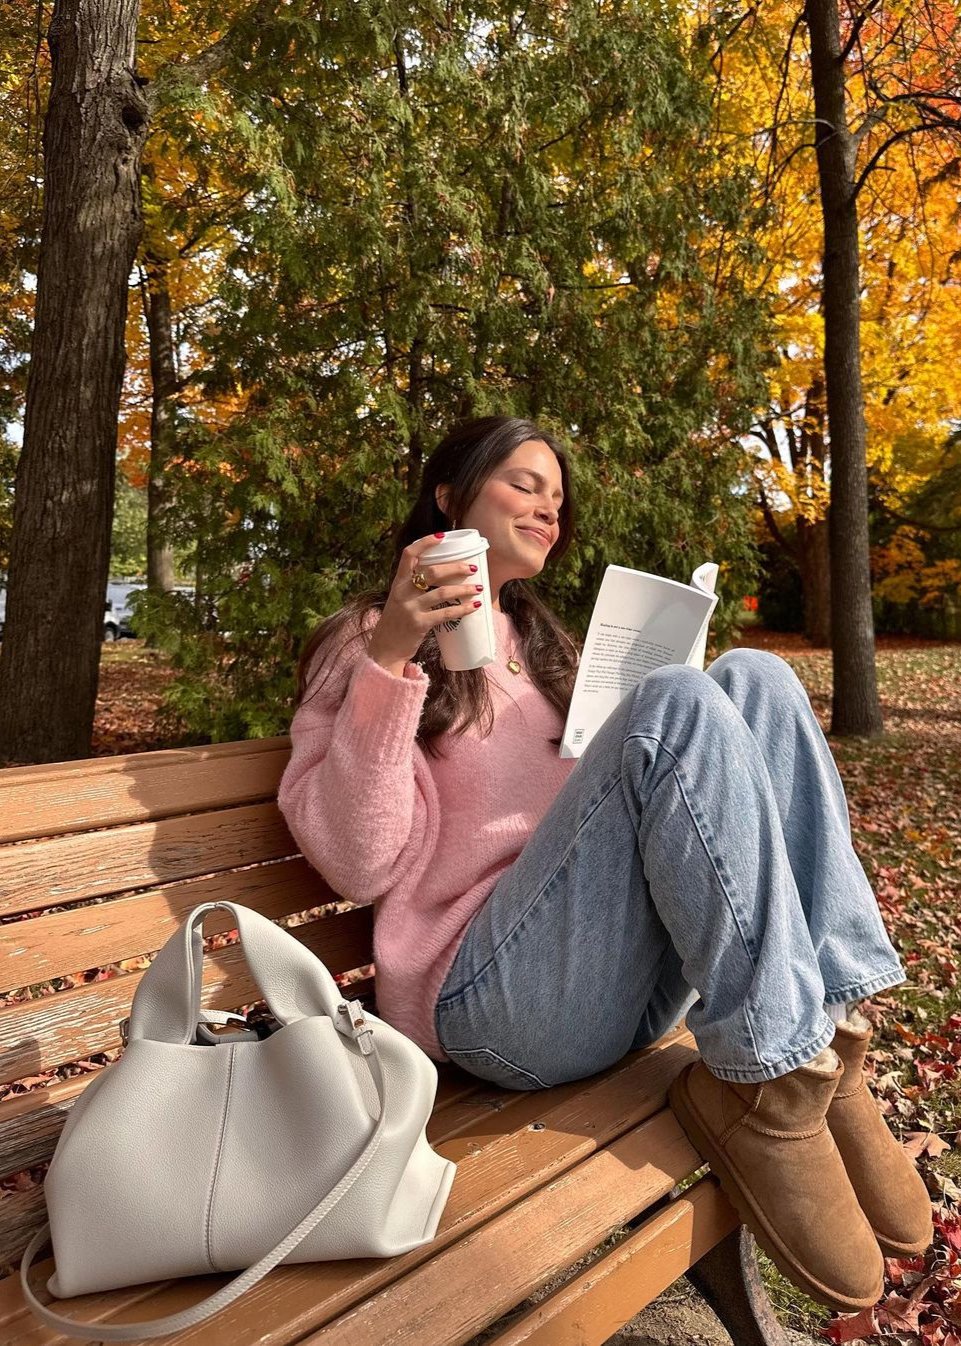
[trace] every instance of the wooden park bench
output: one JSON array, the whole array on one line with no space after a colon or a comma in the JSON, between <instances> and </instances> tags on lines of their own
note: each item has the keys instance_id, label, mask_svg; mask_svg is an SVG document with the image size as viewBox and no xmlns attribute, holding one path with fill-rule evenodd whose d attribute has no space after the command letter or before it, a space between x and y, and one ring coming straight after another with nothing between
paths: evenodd
<instances>
[{"instance_id":1,"label":"wooden park bench","mask_svg":"<svg viewBox=\"0 0 961 1346\"><path fill-rule=\"evenodd\" d=\"M784 1341L757 1280L751 1242L710 1174L680 1188L703 1164L666 1105L666 1087L693 1054L693 1041L683 1026L652 1047L629 1055L603 1074L545 1091L507 1092L445 1065L427 1138L459 1167L437 1236L430 1244L402 1256L278 1268L226 1311L176 1338L209 1346L304 1343L326 1346L454 1346L480 1339L495 1346L601 1344L684 1272L717 1310L738 1346ZM351 993L376 1013L374 980L362 975L372 962L372 907L348 907L298 853L274 799L290 740L275 739L0 770L0 1161L0 1341L6 1346L48 1346L68 1340L38 1324L22 1301L16 1269L22 1250L44 1217L41 1177L69 1109L108 1054L120 1050L119 1030L146 962L197 903L230 898L276 919L300 917L290 929L338 975L355 972ZM63 1311L79 1318L131 1322L177 1311L226 1282L225 1275L146 1286L64 1302ZM208 952L204 981L206 1006L237 1011L259 1000L238 946ZM208 919L207 934L225 933L228 918ZM33 1285L44 1287L50 1261L35 1267Z\"/></svg>"}]
</instances>

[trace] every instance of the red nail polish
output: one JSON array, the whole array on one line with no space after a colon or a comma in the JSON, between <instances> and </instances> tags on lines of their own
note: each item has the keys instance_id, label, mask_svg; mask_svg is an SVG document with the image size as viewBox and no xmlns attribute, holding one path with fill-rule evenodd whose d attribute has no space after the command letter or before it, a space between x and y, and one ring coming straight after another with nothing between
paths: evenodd
<instances>
[{"instance_id":1,"label":"red nail polish","mask_svg":"<svg viewBox=\"0 0 961 1346\"><path fill-rule=\"evenodd\" d=\"M470 570L472 573L476 573L478 569L477 565L473 564L470 565Z\"/></svg>"},{"instance_id":2,"label":"red nail polish","mask_svg":"<svg viewBox=\"0 0 961 1346\"><path fill-rule=\"evenodd\" d=\"M476 600L473 604L474 609L482 606L482 601L480 600Z\"/></svg>"},{"instance_id":3,"label":"red nail polish","mask_svg":"<svg viewBox=\"0 0 961 1346\"><path fill-rule=\"evenodd\" d=\"M434 536L439 539L440 539L444 538L445 534L446 533L440 532L435 532Z\"/></svg>"}]
</instances>

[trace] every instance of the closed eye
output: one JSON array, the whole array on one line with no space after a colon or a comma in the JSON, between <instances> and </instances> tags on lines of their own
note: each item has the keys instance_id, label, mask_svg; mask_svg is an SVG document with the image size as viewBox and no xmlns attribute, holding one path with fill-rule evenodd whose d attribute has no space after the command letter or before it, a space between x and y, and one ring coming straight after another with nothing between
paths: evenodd
<instances>
[{"instance_id":1,"label":"closed eye","mask_svg":"<svg viewBox=\"0 0 961 1346\"><path fill-rule=\"evenodd\" d=\"M515 484L515 489L523 492L528 494L533 493L528 489L523 487Z\"/></svg>"}]
</instances>

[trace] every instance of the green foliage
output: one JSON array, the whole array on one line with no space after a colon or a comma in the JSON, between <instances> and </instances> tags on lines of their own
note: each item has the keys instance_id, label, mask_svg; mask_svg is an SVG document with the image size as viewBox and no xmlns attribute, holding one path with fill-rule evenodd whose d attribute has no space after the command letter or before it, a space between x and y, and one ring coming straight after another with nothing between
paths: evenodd
<instances>
[{"instance_id":1,"label":"green foliage","mask_svg":"<svg viewBox=\"0 0 961 1346\"><path fill-rule=\"evenodd\" d=\"M335 9L322 24L297 0L235 38L230 65L201 89L171 82L167 135L188 124L191 108L217 109L231 137L249 137L250 157L231 160L238 190L216 298L197 327L199 408L184 414L174 539L201 575L201 602L217 612L216 626L180 605L159 602L145 618L179 668L167 702L188 732L217 740L286 730L298 650L311 629L358 587L386 582L391 537L417 492L423 459L454 418L496 411L531 415L570 443L580 539L560 570L537 581L545 599L583 634L605 565L612 561L685 579L704 558L722 564L716 631L725 644L755 566L744 455L737 442L764 390L768 335L743 169L721 157L711 139L709 45L688 47L680 14L671 4L620 4L617 21L586 0L516 12L502 3L458 7L452 14L364 1ZM203 401L239 403L233 416L205 422Z\"/></svg>"},{"instance_id":2,"label":"green foliage","mask_svg":"<svg viewBox=\"0 0 961 1346\"><path fill-rule=\"evenodd\" d=\"M147 521L147 491L131 485L118 470L116 482L111 548L110 575L141 575L146 573L147 563L146 543Z\"/></svg>"}]
</instances>

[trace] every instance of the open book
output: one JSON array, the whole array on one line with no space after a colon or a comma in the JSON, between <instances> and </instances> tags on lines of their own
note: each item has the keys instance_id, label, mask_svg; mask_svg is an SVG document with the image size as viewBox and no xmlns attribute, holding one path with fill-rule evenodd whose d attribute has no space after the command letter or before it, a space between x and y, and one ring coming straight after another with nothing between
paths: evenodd
<instances>
[{"instance_id":1,"label":"open book","mask_svg":"<svg viewBox=\"0 0 961 1346\"><path fill-rule=\"evenodd\" d=\"M634 689L649 671L666 664L684 664L703 669L709 624L718 600L714 590L719 566L709 561L696 569L690 585L616 565L607 565L587 632L559 754L561 758L578 758L597 731L626 694Z\"/></svg>"}]
</instances>

